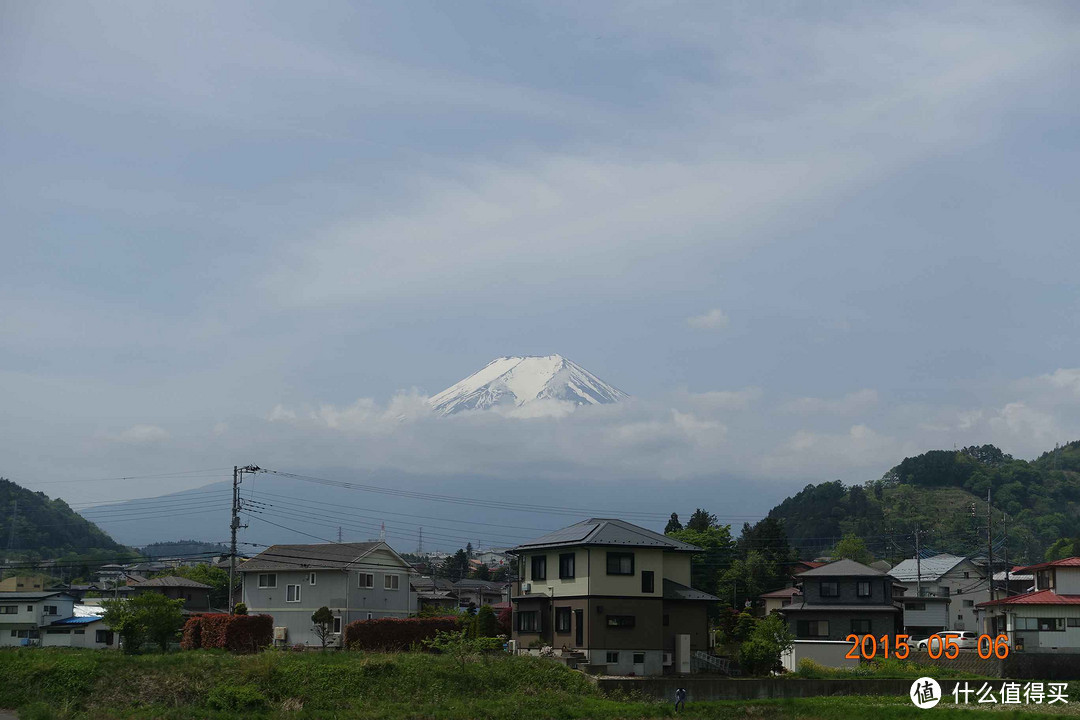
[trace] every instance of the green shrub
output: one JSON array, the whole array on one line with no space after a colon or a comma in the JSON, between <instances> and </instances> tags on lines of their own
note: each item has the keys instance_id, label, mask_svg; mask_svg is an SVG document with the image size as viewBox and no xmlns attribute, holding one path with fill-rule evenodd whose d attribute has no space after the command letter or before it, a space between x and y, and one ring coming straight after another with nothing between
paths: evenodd
<instances>
[{"instance_id":1,"label":"green shrub","mask_svg":"<svg viewBox=\"0 0 1080 720\"><path fill-rule=\"evenodd\" d=\"M214 688L207 696L207 704L211 709L236 712L247 712L265 710L267 706L266 699L259 689L251 685L242 685L238 686L227 685Z\"/></svg>"}]
</instances>

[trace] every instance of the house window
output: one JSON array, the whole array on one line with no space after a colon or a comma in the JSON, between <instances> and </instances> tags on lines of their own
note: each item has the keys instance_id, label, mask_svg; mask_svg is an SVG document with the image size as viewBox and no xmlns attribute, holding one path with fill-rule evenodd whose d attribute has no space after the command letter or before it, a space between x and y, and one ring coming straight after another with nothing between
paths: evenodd
<instances>
[{"instance_id":1,"label":"house window","mask_svg":"<svg viewBox=\"0 0 1080 720\"><path fill-rule=\"evenodd\" d=\"M839 592L838 583L834 581L829 582L820 582L820 595L823 597L839 597Z\"/></svg>"},{"instance_id":2,"label":"house window","mask_svg":"<svg viewBox=\"0 0 1080 720\"><path fill-rule=\"evenodd\" d=\"M569 633L571 630L571 615L572 611L570 607L557 607L555 613L556 632L563 633Z\"/></svg>"},{"instance_id":3,"label":"house window","mask_svg":"<svg viewBox=\"0 0 1080 720\"><path fill-rule=\"evenodd\" d=\"M1038 630L1038 619L1029 617L1018 617L1015 621L1015 630Z\"/></svg>"},{"instance_id":4,"label":"house window","mask_svg":"<svg viewBox=\"0 0 1080 720\"><path fill-rule=\"evenodd\" d=\"M531 558L531 578L533 581L546 580L546 555L538 555Z\"/></svg>"},{"instance_id":5,"label":"house window","mask_svg":"<svg viewBox=\"0 0 1080 720\"><path fill-rule=\"evenodd\" d=\"M32 613L33 611L33 606L31 605L27 605L26 610L28 613Z\"/></svg>"},{"instance_id":6,"label":"house window","mask_svg":"<svg viewBox=\"0 0 1080 720\"><path fill-rule=\"evenodd\" d=\"M538 611L524 611L518 613L518 628L519 632L524 632L531 633L538 632Z\"/></svg>"},{"instance_id":7,"label":"house window","mask_svg":"<svg viewBox=\"0 0 1080 720\"><path fill-rule=\"evenodd\" d=\"M608 651L606 654L606 663L612 664L614 663L618 663L619 659L619 653L616 651Z\"/></svg>"},{"instance_id":8,"label":"house window","mask_svg":"<svg viewBox=\"0 0 1080 720\"><path fill-rule=\"evenodd\" d=\"M258 588L277 588L277 578L276 574L259 574L258 579Z\"/></svg>"},{"instance_id":9,"label":"house window","mask_svg":"<svg viewBox=\"0 0 1080 720\"><path fill-rule=\"evenodd\" d=\"M358 588L374 588L374 574L368 573L358 573Z\"/></svg>"},{"instance_id":10,"label":"house window","mask_svg":"<svg viewBox=\"0 0 1080 720\"><path fill-rule=\"evenodd\" d=\"M796 624L796 632L798 637L802 638L829 637L829 622L824 620L813 621L799 620Z\"/></svg>"},{"instance_id":11,"label":"house window","mask_svg":"<svg viewBox=\"0 0 1080 720\"><path fill-rule=\"evenodd\" d=\"M654 593L654 571L643 571L641 574L641 585L642 593Z\"/></svg>"},{"instance_id":12,"label":"house window","mask_svg":"<svg viewBox=\"0 0 1080 720\"><path fill-rule=\"evenodd\" d=\"M559 554L559 575L560 579L573 579L575 576L575 553Z\"/></svg>"},{"instance_id":13,"label":"house window","mask_svg":"<svg viewBox=\"0 0 1080 720\"><path fill-rule=\"evenodd\" d=\"M625 552L607 552L607 575L634 575L634 554Z\"/></svg>"},{"instance_id":14,"label":"house window","mask_svg":"<svg viewBox=\"0 0 1080 720\"><path fill-rule=\"evenodd\" d=\"M641 652L642 653L633 653L633 664L644 664L645 660L645 653Z\"/></svg>"},{"instance_id":15,"label":"house window","mask_svg":"<svg viewBox=\"0 0 1080 720\"><path fill-rule=\"evenodd\" d=\"M871 583L868 581L859 581L857 584L857 596L861 598L867 598L871 597Z\"/></svg>"},{"instance_id":16,"label":"house window","mask_svg":"<svg viewBox=\"0 0 1080 720\"><path fill-rule=\"evenodd\" d=\"M316 585L316 574L315 572L311 572L308 579L309 581L309 585L313 586Z\"/></svg>"},{"instance_id":17,"label":"house window","mask_svg":"<svg viewBox=\"0 0 1080 720\"><path fill-rule=\"evenodd\" d=\"M871 620L867 619L853 619L851 622L851 632L857 634L869 634L871 631Z\"/></svg>"},{"instance_id":18,"label":"house window","mask_svg":"<svg viewBox=\"0 0 1080 720\"><path fill-rule=\"evenodd\" d=\"M1065 631L1065 618L1038 618L1038 631Z\"/></svg>"},{"instance_id":19,"label":"house window","mask_svg":"<svg viewBox=\"0 0 1080 720\"><path fill-rule=\"evenodd\" d=\"M399 575L384 575L384 589L389 590L399 590Z\"/></svg>"},{"instance_id":20,"label":"house window","mask_svg":"<svg viewBox=\"0 0 1080 720\"><path fill-rule=\"evenodd\" d=\"M606 615L606 625L610 628L631 628L635 627L635 616L629 615Z\"/></svg>"},{"instance_id":21,"label":"house window","mask_svg":"<svg viewBox=\"0 0 1080 720\"><path fill-rule=\"evenodd\" d=\"M53 605L44 605L43 608L43 613L46 615L57 615L58 613L57 606Z\"/></svg>"},{"instance_id":22,"label":"house window","mask_svg":"<svg viewBox=\"0 0 1080 720\"><path fill-rule=\"evenodd\" d=\"M925 602L913 602L906 605L906 609L909 611L926 611L926 606Z\"/></svg>"},{"instance_id":23,"label":"house window","mask_svg":"<svg viewBox=\"0 0 1080 720\"><path fill-rule=\"evenodd\" d=\"M971 608L974 607L974 602L975 601L967 599L963 600L963 607L967 608Z\"/></svg>"},{"instance_id":24,"label":"house window","mask_svg":"<svg viewBox=\"0 0 1080 720\"><path fill-rule=\"evenodd\" d=\"M109 630L100 629L95 631L95 643L110 645L113 645L113 631Z\"/></svg>"},{"instance_id":25,"label":"house window","mask_svg":"<svg viewBox=\"0 0 1080 720\"><path fill-rule=\"evenodd\" d=\"M0 614L18 614L18 606L12 605L6 605L4 606L0 606Z\"/></svg>"},{"instance_id":26,"label":"house window","mask_svg":"<svg viewBox=\"0 0 1080 720\"><path fill-rule=\"evenodd\" d=\"M947 586L938 586L938 592L939 596L944 597L950 597L950 588Z\"/></svg>"},{"instance_id":27,"label":"house window","mask_svg":"<svg viewBox=\"0 0 1080 720\"><path fill-rule=\"evenodd\" d=\"M301 586L298 584L291 584L286 586L287 593L286 594L286 602L300 602L301 598Z\"/></svg>"},{"instance_id":28,"label":"house window","mask_svg":"<svg viewBox=\"0 0 1080 720\"><path fill-rule=\"evenodd\" d=\"M78 628L74 630L74 634L77 635L85 635L85 629L83 628Z\"/></svg>"},{"instance_id":29,"label":"house window","mask_svg":"<svg viewBox=\"0 0 1080 720\"><path fill-rule=\"evenodd\" d=\"M341 616L334 616L333 621L333 634L341 634L342 621Z\"/></svg>"},{"instance_id":30,"label":"house window","mask_svg":"<svg viewBox=\"0 0 1080 720\"><path fill-rule=\"evenodd\" d=\"M970 573L969 571L965 571L963 574L963 576L965 579L969 579L970 577Z\"/></svg>"}]
</instances>

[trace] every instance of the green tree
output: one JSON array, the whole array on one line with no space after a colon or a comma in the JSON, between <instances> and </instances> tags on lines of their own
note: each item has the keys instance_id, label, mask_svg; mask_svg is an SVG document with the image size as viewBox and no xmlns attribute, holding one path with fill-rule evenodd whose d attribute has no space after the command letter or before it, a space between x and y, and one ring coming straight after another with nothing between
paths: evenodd
<instances>
[{"instance_id":1,"label":"green tree","mask_svg":"<svg viewBox=\"0 0 1080 720\"><path fill-rule=\"evenodd\" d=\"M211 586L209 597L211 607L220 608L227 607L228 601L228 572L222 568L218 568L208 564L196 564L178 567L164 572L158 573L153 577L175 576L182 577Z\"/></svg>"},{"instance_id":2,"label":"green tree","mask_svg":"<svg viewBox=\"0 0 1080 720\"><path fill-rule=\"evenodd\" d=\"M440 568L440 574L448 578L453 581L457 581L467 577L469 567L468 556L465 549L459 549L455 554L445 559Z\"/></svg>"},{"instance_id":3,"label":"green tree","mask_svg":"<svg viewBox=\"0 0 1080 720\"><path fill-rule=\"evenodd\" d=\"M743 559L738 557L733 559L729 568L720 572L717 593L723 603L730 602L733 608L739 610L765 592L775 589L774 583L778 573L775 562L765 554L757 550L750 550Z\"/></svg>"},{"instance_id":4,"label":"green tree","mask_svg":"<svg viewBox=\"0 0 1080 720\"><path fill-rule=\"evenodd\" d=\"M844 558L853 560L864 564L868 564L874 561L874 557L867 548L864 540L852 533L848 533L836 545L833 549L831 555L836 559Z\"/></svg>"},{"instance_id":5,"label":"green tree","mask_svg":"<svg viewBox=\"0 0 1080 720\"><path fill-rule=\"evenodd\" d=\"M183 623L182 609L184 604L182 599L171 600L162 594L154 592L145 592L130 598L104 601L102 605L105 610L104 617L105 623L121 637L126 652L134 653L139 651L144 641L148 640L157 644L163 652L167 650L169 642L175 639Z\"/></svg>"},{"instance_id":6,"label":"green tree","mask_svg":"<svg viewBox=\"0 0 1080 720\"><path fill-rule=\"evenodd\" d=\"M475 579L487 581L491 579L491 569L485 564L481 564L472 574Z\"/></svg>"},{"instance_id":7,"label":"green tree","mask_svg":"<svg viewBox=\"0 0 1080 720\"><path fill-rule=\"evenodd\" d=\"M496 637L499 633L499 624L498 619L492 608L488 605L482 605L470 623L471 637Z\"/></svg>"},{"instance_id":8,"label":"green tree","mask_svg":"<svg viewBox=\"0 0 1080 720\"><path fill-rule=\"evenodd\" d=\"M686 529L666 533L669 537L698 546L704 551L693 555L691 562L691 585L696 589L713 594L717 594L718 569L727 568L732 562L735 547L728 525L718 526L714 525L700 531L692 529L688 525ZM715 609L710 606L710 613L715 614Z\"/></svg>"},{"instance_id":9,"label":"green tree","mask_svg":"<svg viewBox=\"0 0 1080 720\"><path fill-rule=\"evenodd\" d=\"M740 671L748 675L765 675L782 669L781 659L784 652L792 648L794 639L785 621L778 615L774 613L757 623L747 640L740 645L739 654Z\"/></svg>"},{"instance_id":10,"label":"green tree","mask_svg":"<svg viewBox=\"0 0 1080 720\"><path fill-rule=\"evenodd\" d=\"M322 649L324 652L332 633L332 629L334 618L332 611L330 611L328 607L324 606L316 610L311 617L313 624L313 630L320 641Z\"/></svg>"},{"instance_id":11,"label":"green tree","mask_svg":"<svg viewBox=\"0 0 1080 720\"><path fill-rule=\"evenodd\" d=\"M717 518L714 514L712 514L701 508L697 508L686 525L686 529L698 532L703 532L718 525Z\"/></svg>"},{"instance_id":12,"label":"green tree","mask_svg":"<svg viewBox=\"0 0 1080 720\"><path fill-rule=\"evenodd\" d=\"M665 527L664 532L666 534L682 530L683 526L677 514L673 512L670 517Z\"/></svg>"}]
</instances>

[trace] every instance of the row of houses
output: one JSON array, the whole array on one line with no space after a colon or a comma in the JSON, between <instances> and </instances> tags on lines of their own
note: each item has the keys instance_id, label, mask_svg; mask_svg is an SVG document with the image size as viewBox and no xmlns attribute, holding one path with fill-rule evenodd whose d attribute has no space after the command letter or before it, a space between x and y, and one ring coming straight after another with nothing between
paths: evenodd
<instances>
[{"instance_id":1,"label":"row of houses","mask_svg":"<svg viewBox=\"0 0 1080 720\"><path fill-rule=\"evenodd\" d=\"M552 651L606 673L644 675L688 671L696 662L708 664L712 642L706 608L719 599L691 586L691 558L700 548L618 519L594 517L512 548L517 578L511 584L472 580L451 581L422 576L385 542L274 545L240 566L242 600L251 612L273 615L277 643L319 645L310 620L314 610L326 606L334 614L333 631L338 635L353 620L410 616L425 607L443 609L488 606L513 608L511 648L518 652ZM1014 650L1030 652L1080 651L1080 557L1011 570L1003 580L1018 592L992 600L986 573L967 557L936 556L918 560L913 577L909 560L889 570L847 560L801 564L793 569L791 586L761 596L766 610L780 612L799 641L842 641L852 634L927 636L938 631L972 629L994 635L1007 634ZM115 639L73 594L63 590L0 592L0 644L64 644L87 647L115 647ZM188 613L203 611L202 591L209 590L160 579L133 584L131 592L155 591L185 598Z\"/></svg>"}]
</instances>

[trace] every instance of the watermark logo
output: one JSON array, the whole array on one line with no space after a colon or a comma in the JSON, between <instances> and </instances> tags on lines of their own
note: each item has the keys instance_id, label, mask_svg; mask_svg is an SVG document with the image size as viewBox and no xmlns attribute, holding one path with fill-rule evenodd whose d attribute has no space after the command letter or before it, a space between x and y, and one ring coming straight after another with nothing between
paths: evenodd
<instances>
[{"instance_id":1,"label":"watermark logo","mask_svg":"<svg viewBox=\"0 0 1080 720\"><path fill-rule=\"evenodd\" d=\"M914 705L921 709L929 709L935 707L940 701L942 697L942 692L939 684L935 679L928 677L921 677L914 681L909 691L909 695Z\"/></svg>"}]
</instances>

